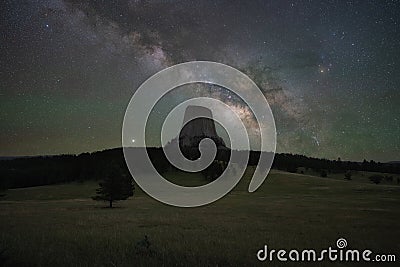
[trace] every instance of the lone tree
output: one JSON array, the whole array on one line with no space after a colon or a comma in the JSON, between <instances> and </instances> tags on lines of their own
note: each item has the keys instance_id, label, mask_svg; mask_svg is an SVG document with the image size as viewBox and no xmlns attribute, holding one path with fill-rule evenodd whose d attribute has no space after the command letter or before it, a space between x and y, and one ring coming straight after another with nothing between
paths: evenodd
<instances>
[{"instance_id":1,"label":"lone tree","mask_svg":"<svg viewBox=\"0 0 400 267\"><path fill-rule=\"evenodd\" d=\"M99 183L99 187L96 191L97 195L91 198L94 200L101 201L109 201L109 207L112 208L113 202L121 200L125 200L133 195L134 191L134 186L132 177L121 171L120 167L116 165L112 165L108 171L104 180L104 181Z\"/></svg>"}]
</instances>

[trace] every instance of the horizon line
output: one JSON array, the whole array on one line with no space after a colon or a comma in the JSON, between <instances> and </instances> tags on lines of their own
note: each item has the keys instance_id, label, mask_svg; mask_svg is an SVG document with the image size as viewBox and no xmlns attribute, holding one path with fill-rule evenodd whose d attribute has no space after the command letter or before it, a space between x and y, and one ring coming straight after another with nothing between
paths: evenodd
<instances>
[{"instance_id":1,"label":"horizon line","mask_svg":"<svg viewBox=\"0 0 400 267\"><path fill-rule=\"evenodd\" d=\"M68 156L78 156L82 154L88 153L90 154L112 150L128 148L144 148L146 147L124 147L120 146L122 147L106 148L90 152L70 153L48 154L25 155L17 155L13 156L7 155L0 155L0 160L9 160L21 158L28 158L45 157ZM296 156L303 156L308 158L324 160L337 161L340 157L333 159L322 157L306 156L308 155L294 153L290 152L276 152L273 154L290 154ZM372 160L377 163L385 163L398 164L400 163L400 159L389 160L384 162L378 161L372 159L368 160L367 159L361 160L342 160L340 161L347 162L356 162L361 163L365 160L369 162ZM270 153L274 153L272 152L256 150L236 150L239 151L261 152ZM150 146L145 148L162 148L161 146Z\"/></svg>"}]
</instances>

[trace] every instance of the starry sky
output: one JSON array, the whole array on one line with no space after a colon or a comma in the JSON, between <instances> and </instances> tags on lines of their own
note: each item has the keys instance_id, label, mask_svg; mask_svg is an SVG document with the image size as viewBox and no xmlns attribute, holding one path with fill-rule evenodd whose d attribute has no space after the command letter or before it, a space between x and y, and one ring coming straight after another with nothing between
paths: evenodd
<instances>
[{"instance_id":1,"label":"starry sky","mask_svg":"<svg viewBox=\"0 0 400 267\"><path fill-rule=\"evenodd\" d=\"M274 114L277 131L277 151L334 159L353 160L372 159L381 162L400 159L400 1L285 1L248 1L96 0L5 0L0 3L1 36L0 103L0 156L78 153L121 146L121 130L124 113L130 99L138 86L156 72L178 63L195 60L206 60L220 62L237 68L253 79L264 93ZM196 85L179 88L158 104L152 118L155 125L163 120L163 114L185 99L195 96L209 96L222 100L236 109L250 131L258 128L250 110L236 97L222 87ZM150 126L150 135L157 136L157 126Z\"/></svg>"}]
</instances>

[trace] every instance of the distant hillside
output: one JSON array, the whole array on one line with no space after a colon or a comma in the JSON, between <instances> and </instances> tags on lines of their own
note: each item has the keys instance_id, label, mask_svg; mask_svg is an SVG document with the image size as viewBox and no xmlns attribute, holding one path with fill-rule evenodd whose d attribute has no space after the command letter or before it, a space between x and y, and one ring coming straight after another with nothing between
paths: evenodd
<instances>
[{"instance_id":1,"label":"distant hillside","mask_svg":"<svg viewBox=\"0 0 400 267\"><path fill-rule=\"evenodd\" d=\"M9 160L17 158L18 157L0 157L0 160Z\"/></svg>"},{"instance_id":2,"label":"distant hillside","mask_svg":"<svg viewBox=\"0 0 400 267\"><path fill-rule=\"evenodd\" d=\"M3 160L11 160L19 158L30 158L33 156L0 156L0 161Z\"/></svg>"},{"instance_id":3,"label":"distant hillside","mask_svg":"<svg viewBox=\"0 0 400 267\"><path fill-rule=\"evenodd\" d=\"M59 156L57 155L40 155L38 156L0 156L0 162L1 160L5 160L22 159L30 158L43 157L50 157Z\"/></svg>"},{"instance_id":4,"label":"distant hillside","mask_svg":"<svg viewBox=\"0 0 400 267\"><path fill-rule=\"evenodd\" d=\"M62 183L74 181L93 180L102 179L106 170L110 164L118 164L129 175L124 159L122 148L117 148L91 153L84 153L77 155L42 156L36 157L3 157L4 160L0 161L0 188L13 188ZM321 159L308 157L300 155L286 154L281 154L277 153L275 156L272 168L292 172L297 172L300 167L312 169L317 172L327 172L338 173L349 170L388 173L400 173L400 163L382 163L371 161L356 162ZM164 154L161 148L146 148L153 163L159 172L164 172L172 168L166 159ZM251 151L248 165L256 165L261 152L257 151ZM223 161L228 161L230 157L230 152L225 150L218 154L218 160ZM134 149L145 149L143 148L131 148Z\"/></svg>"}]
</instances>

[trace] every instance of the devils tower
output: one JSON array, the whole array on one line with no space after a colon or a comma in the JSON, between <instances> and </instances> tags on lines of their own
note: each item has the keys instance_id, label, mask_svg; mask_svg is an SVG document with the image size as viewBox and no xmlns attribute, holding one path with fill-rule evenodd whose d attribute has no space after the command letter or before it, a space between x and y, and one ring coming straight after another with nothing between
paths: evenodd
<instances>
[{"instance_id":1,"label":"devils tower","mask_svg":"<svg viewBox=\"0 0 400 267\"><path fill-rule=\"evenodd\" d=\"M209 138L213 140L218 148L226 147L224 142L222 138L218 136L213 118L211 110L207 108L200 106L188 106L185 112L183 123L183 127L180 133L179 138L179 142L181 149L183 148L198 147L200 141L205 138ZM194 118L200 116L200 118Z\"/></svg>"},{"instance_id":2,"label":"devils tower","mask_svg":"<svg viewBox=\"0 0 400 267\"><path fill-rule=\"evenodd\" d=\"M186 108L183 121L183 126L178 137L170 141L173 142L177 142L177 138L179 141L179 146L183 154L188 158L195 159L200 156L199 148L199 144L201 140L205 138L209 138L213 140L218 150L227 150L224 140L217 134L216 129L211 110L207 108L200 106L195 106L191 105Z\"/></svg>"}]
</instances>

